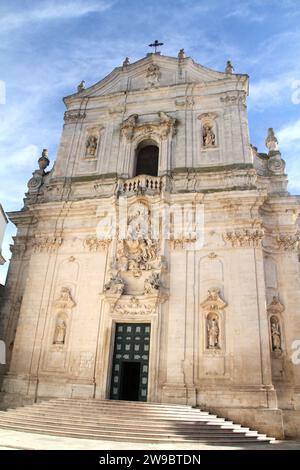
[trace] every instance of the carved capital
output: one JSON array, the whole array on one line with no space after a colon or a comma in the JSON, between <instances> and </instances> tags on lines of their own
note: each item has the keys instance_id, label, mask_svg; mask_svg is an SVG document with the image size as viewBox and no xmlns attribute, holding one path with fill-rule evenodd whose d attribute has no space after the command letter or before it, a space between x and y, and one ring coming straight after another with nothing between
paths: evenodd
<instances>
[{"instance_id":1,"label":"carved capital","mask_svg":"<svg viewBox=\"0 0 300 470\"><path fill-rule=\"evenodd\" d=\"M64 120L66 124L73 123L75 123L82 120L86 117L86 113L82 111L78 110L69 110L71 111L66 111L64 115Z\"/></svg>"},{"instance_id":2,"label":"carved capital","mask_svg":"<svg viewBox=\"0 0 300 470\"><path fill-rule=\"evenodd\" d=\"M256 247L260 246L262 240L265 232L261 229L239 229L233 231L227 232L223 234L223 238L226 242L230 243L232 247Z\"/></svg>"},{"instance_id":3,"label":"carved capital","mask_svg":"<svg viewBox=\"0 0 300 470\"><path fill-rule=\"evenodd\" d=\"M63 239L61 236L46 237L42 236L38 236L34 239L33 244L33 248L34 252L36 252L40 253L45 251L48 252L53 252L55 251L62 245Z\"/></svg>"},{"instance_id":4,"label":"carved capital","mask_svg":"<svg viewBox=\"0 0 300 470\"><path fill-rule=\"evenodd\" d=\"M290 234L279 234L276 238L277 246L279 250L288 251L297 251L299 245L300 237L300 233L297 233L292 235Z\"/></svg>"},{"instance_id":5,"label":"carved capital","mask_svg":"<svg viewBox=\"0 0 300 470\"><path fill-rule=\"evenodd\" d=\"M99 239L95 236L89 236L83 241L84 246L92 252L98 251L102 251L107 250L111 241L111 239Z\"/></svg>"}]
</instances>

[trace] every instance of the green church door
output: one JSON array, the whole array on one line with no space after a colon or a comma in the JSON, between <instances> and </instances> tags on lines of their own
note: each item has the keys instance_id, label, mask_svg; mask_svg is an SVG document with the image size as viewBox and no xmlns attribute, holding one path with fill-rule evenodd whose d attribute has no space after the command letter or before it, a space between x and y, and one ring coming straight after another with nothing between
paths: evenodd
<instances>
[{"instance_id":1,"label":"green church door","mask_svg":"<svg viewBox=\"0 0 300 470\"><path fill-rule=\"evenodd\" d=\"M147 401L148 377L149 362L150 336L151 325L144 323L117 323L116 328L113 359L112 374L110 398L117 400L142 401Z\"/></svg>"}]
</instances>

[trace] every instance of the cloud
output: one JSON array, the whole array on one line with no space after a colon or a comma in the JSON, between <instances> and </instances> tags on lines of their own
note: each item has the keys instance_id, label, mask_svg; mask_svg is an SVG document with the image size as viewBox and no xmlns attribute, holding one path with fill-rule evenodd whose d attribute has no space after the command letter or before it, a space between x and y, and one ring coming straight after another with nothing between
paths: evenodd
<instances>
[{"instance_id":1,"label":"cloud","mask_svg":"<svg viewBox=\"0 0 300 470\"><path fill-rule=\"evenodd\" d=\"M61 2L53 1L47 2L41 5L41 3L31 9L20 12L17 11L13 13L3 14L0 23L0 30L2 34L25 26L25 24L46 22L56 20L63 20L81 17L91 13L101 13L109 9L114 3L103 0L91 1L75 0L71 0L66 2Z\"/></svg>"},{"instance_id":2,"label":"cloud","mask_svg":"<svg viewBox=\"0 0 300 470\"><path fill-rule=\"evenodd\" d=\"M291 102L291 96L293 92L292 88L294 81L294 77L287 75L285 76L281 75L280 77L275 79L271 78L264 78L255 82L250 81L249 94L249 107L255 108L259 110L263 110L267 108L271 108L278 105L283 101L287 102L287 101Z\"/></svg>"},{"instance_id":3,"label":"cloud","mask_svg":"<svg viewBox=\"0 0 300 470\"><path fill-rule=\"evenodd\" d=\"M282 127L277 133L277 137L279 141L280 147L285 149L289 149L293 148L294 151L299 151L300 149L300 118L296 121L288 124Z\"/></svg>"}]
</instances>

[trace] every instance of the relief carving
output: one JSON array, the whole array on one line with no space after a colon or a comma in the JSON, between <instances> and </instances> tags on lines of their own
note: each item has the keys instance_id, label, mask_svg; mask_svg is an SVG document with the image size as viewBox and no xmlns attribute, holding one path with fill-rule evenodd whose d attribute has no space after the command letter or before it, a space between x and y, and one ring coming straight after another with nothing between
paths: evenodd
<instances>
[{"instance_id":1,"label":"relief carving","mask_svg":"<svg viewBox=\"0 0 300 470\"><path fill-rule=\"evenodd\" d=\"M104 292L110 294L119 296L123 294L125 288L125 284L122 278L117 274L111 274L111 276L109 282L104 285Z\"/></svg>"},{"instance_id":2,"label":"relief carving","mask_svg":"<svg viewBox=\"0 0 300 470\"><path fill-rule=\"evenodd\" d=\"M260 246L262 240L265 232L261 229L240 229L232 231L223 234L224 241L229 242L232 247L256 247Z\"/></svg>"},{"instance_id":3,"label":"relief carving","mask_svg":"<svg viewBox=\"0 0 300 470\"><path fill-rule=\"evenodd\" d=\"M90 250L88 251L94 252L96 251L107 250L109 245L111 241L111 239L99 239L95 236L88 236L84 241L84 246Z\"/></svg>"},{"instance_id":4,"label":"relief carving","mask_svg":"<svg viewBox=\"0 0 300 470\"><path fill-rule=\"evenodd\" d=\"M300 238L300 234L298 233L297 233L293 235L287 234L282 234L278 235L276 239L277 243L278 249L286 251L296 251L298 248L298 246Z\"/></svg>"},{"instance_id":5,"label":"relief carving","mask_svg":"<svg viewBox=\"0 0 300 470\"><path fill-rule=\"evenodd\" d=\"M166 139L169 135L173 136L176 132L176 126L177 120L164 112L160 111L158 115L160 119L159 122L154 122L144 123L138 124L138 115L136 114L129 116L121 125L121 133L126 139L130 141L136 136L142 135L146 137L150 137L156 135L162 139Z\"/></svg>"},{"instance_id":6,"label":"relief carving","mask_svg":"<svg viewBox=\"0 0 300 470\"><path fill-rule=\"evenodd\" d=\"M76 123L78 121L82 120L86 117L86 113L82 111L78 110L69 110L71 111L66 111L64 115L64 120L66 124L72 123Z\"/></svg>"},{"instance_id":7,"label":"relief carving","mask_svg":"<svg viewBox=\"0 0 300 470\"><path fill-rule=\"evenodd\" d=\"M153 273L149 276L151 277L146 278L144 282L144 294L150 294L157 293L159 290L161 285L160 281L160 277L158 273Z\"/></svg>"},{"instance_id":8,"label":"relief carving","mask_svg":"<svg viewBox=\"0 0 300 470\"><path fill-rule=\"evenodd\" d=\"M73 299L72 297L71 290L67 287L62 287L58 298L55 302L54 304L56 308L61 309L69 309L73 308L76 304Z\"/></svg>"},{"instance_id":9,"label":"relief carving","mask_svg":"<svg viewBox=\"0 0 300 470\"><path fill-rule=\"evenodd\" d=\"M160 69L158 65L156 64L150 64L147 70L146 75L146 86L151 87L153 87L158 86L160 77Z\"/></svg>"},{"instance_id":10,"label":"relief carving","mask_svg":"<svg viewBox=\"0 0 300 470\"><path fill-rule=\"evenodd\" d=\"M37 236L33 241L33 248L34 252L36 252L40 253L44 251L49 252L53 252L55 251L62 245L63 239L62 237L58 236L49 237Z\"/></svg>"},{"instance_id":11,"label":"relief carving","mask_svg":"<svg viewBox=\"0 0 300 470\"><path fill-rule=\"evenodd\" d=\"M204 124L206 125L203 125L203 134L202 136L203 142L202 142L204 147L214 147L215 145L215 135L212 129L212 126L208 124Z\"/></svg>"},{"instance_id":12,"label":"relief carving","mask_svg":"<svg viewBox=\"0 0 300 470\"><path fill-rule=\"evenodd\" d=\"M88 157L95 157L98 144L98 140L97 136L93 135L89 135L86 141L86 151L85 156Z\"/></svg>"}]
</instances>

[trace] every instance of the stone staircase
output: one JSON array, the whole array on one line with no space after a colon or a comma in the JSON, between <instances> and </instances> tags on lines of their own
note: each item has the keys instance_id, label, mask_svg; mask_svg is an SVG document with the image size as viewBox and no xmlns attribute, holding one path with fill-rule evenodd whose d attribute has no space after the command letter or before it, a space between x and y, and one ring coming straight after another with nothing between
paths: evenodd
<instances>
[{"instance_id":1,"label":"stone staircase","mask_svg":"<svg viewBox=\"0 0 300 470\"><path fill-rule=\"evenodd\" d=\"M53 399L41 403L0 412L0 429L6 429L25 432L76 438L152 443L165 442L218 444L269 443L275 439L262 434L195 408L188 406L124 401L65 399Z\"/></svg>"}]
</instances>

